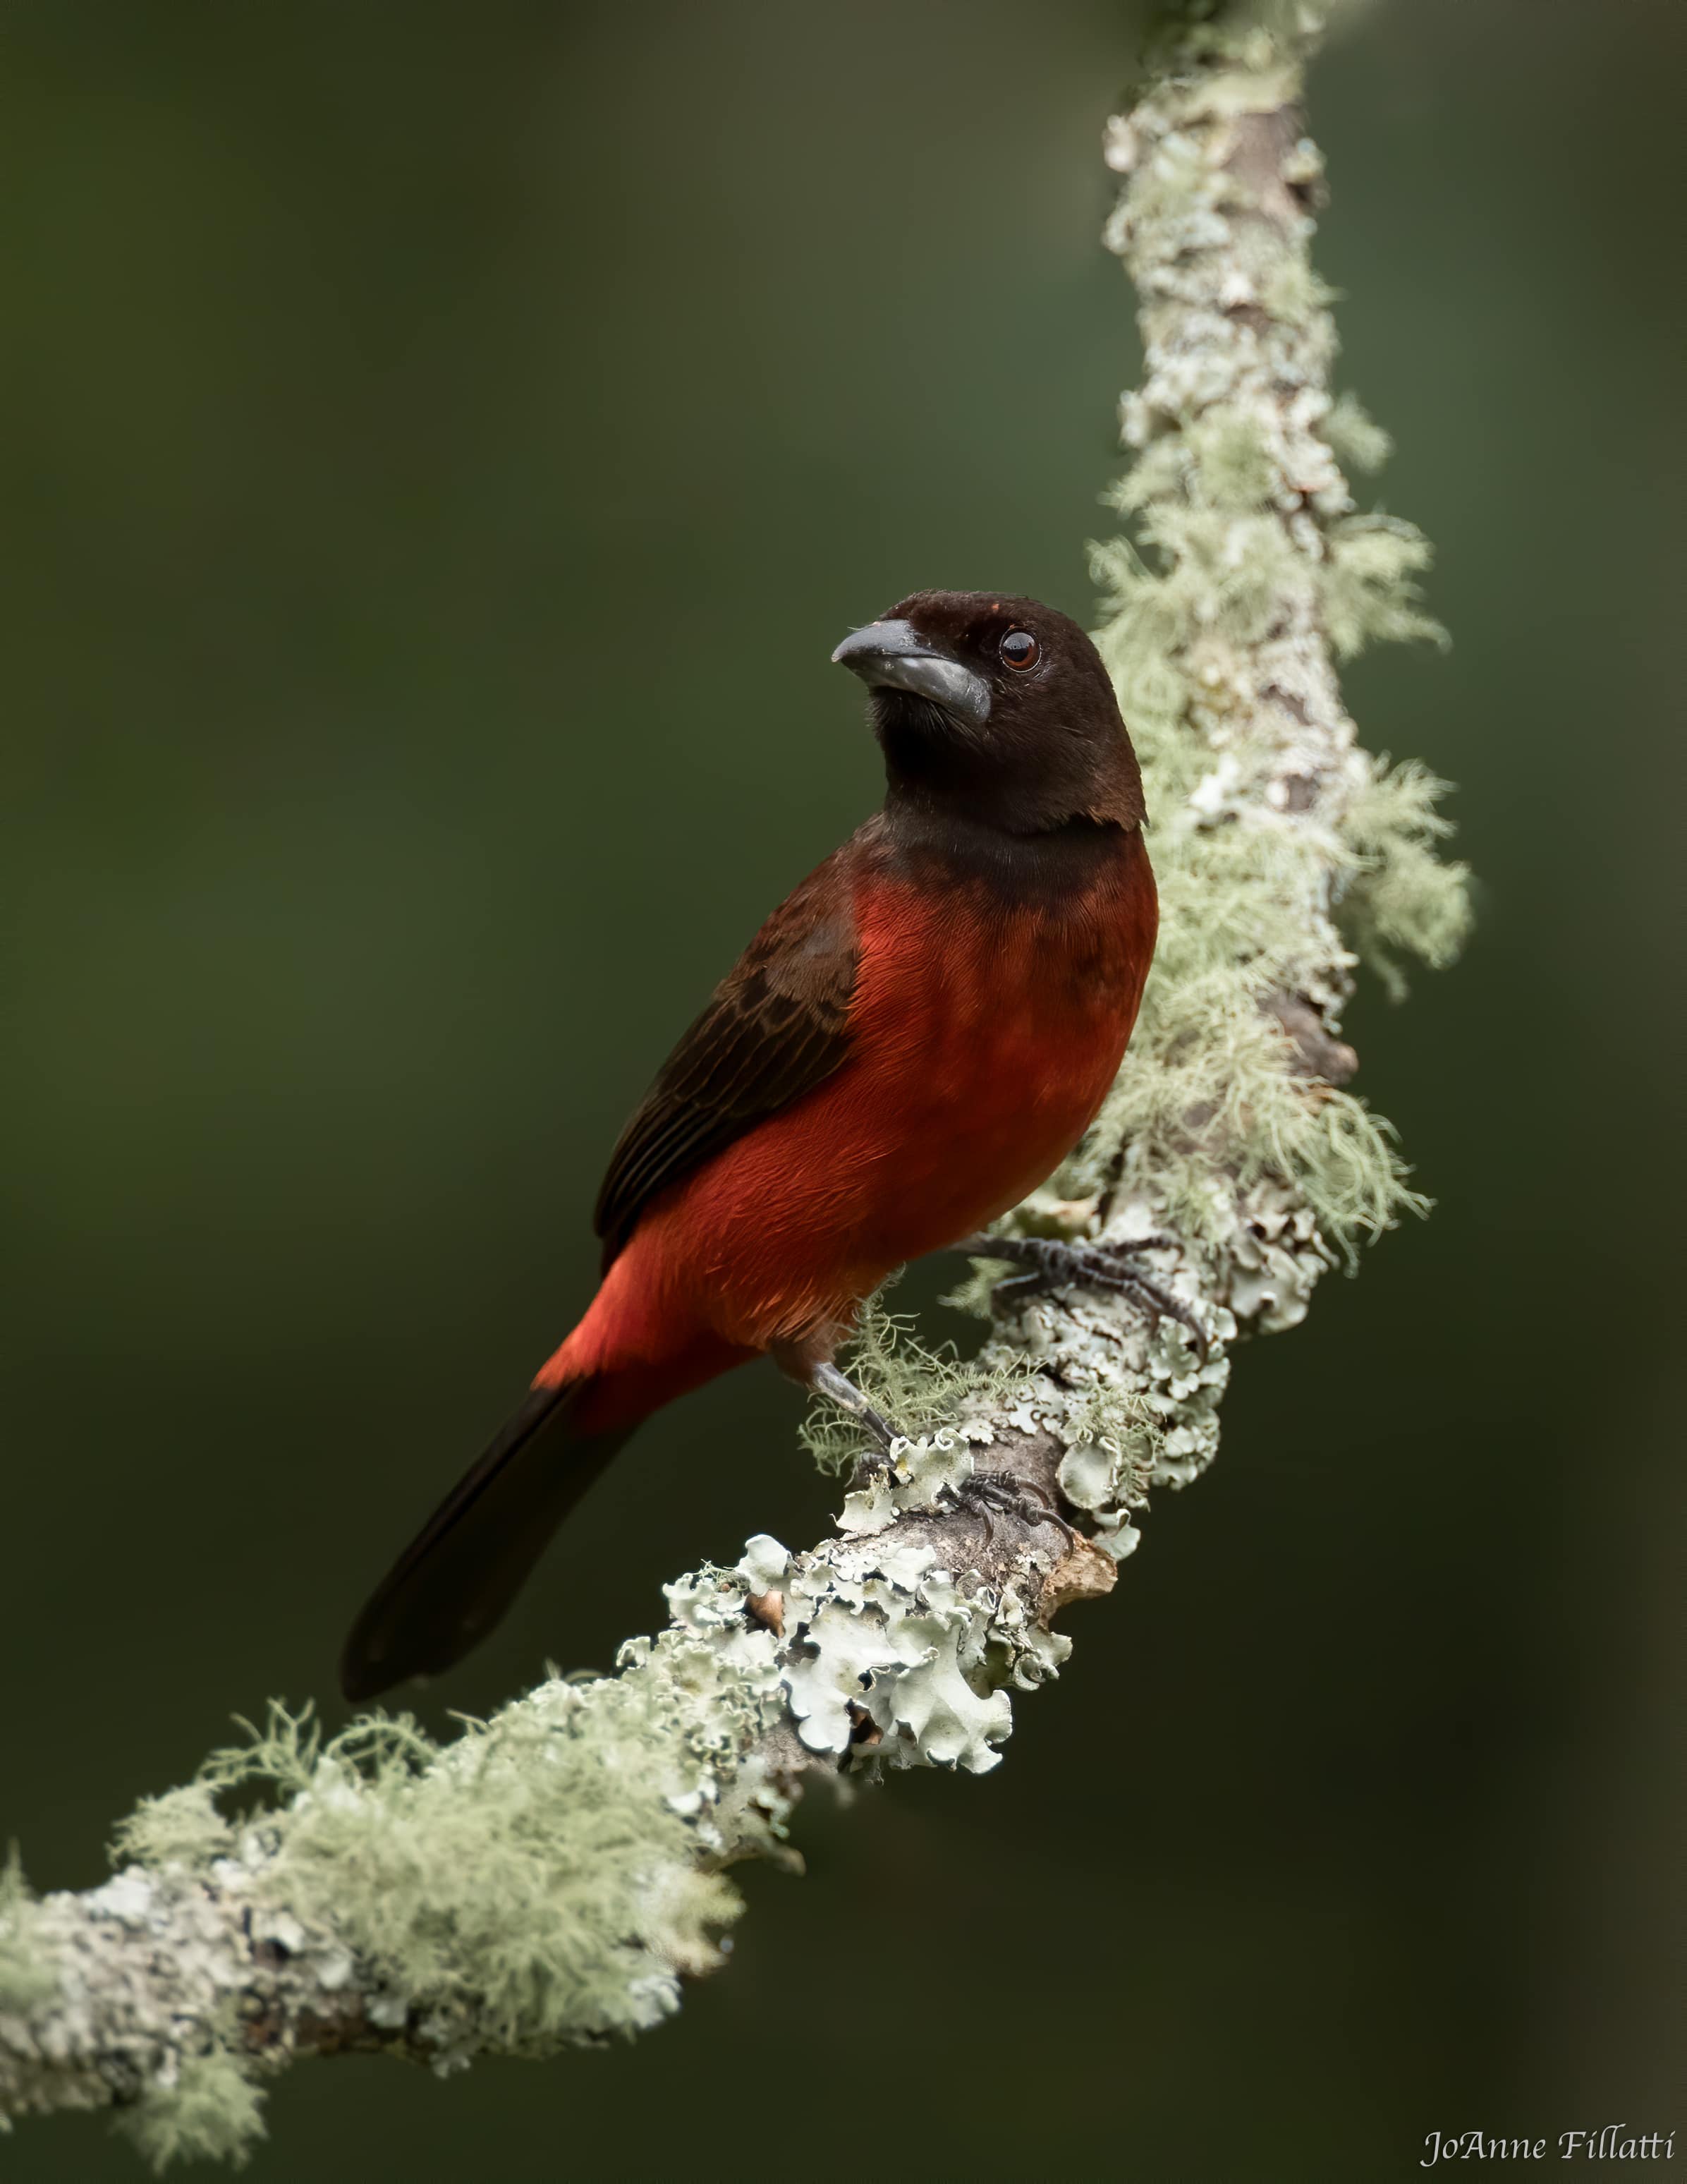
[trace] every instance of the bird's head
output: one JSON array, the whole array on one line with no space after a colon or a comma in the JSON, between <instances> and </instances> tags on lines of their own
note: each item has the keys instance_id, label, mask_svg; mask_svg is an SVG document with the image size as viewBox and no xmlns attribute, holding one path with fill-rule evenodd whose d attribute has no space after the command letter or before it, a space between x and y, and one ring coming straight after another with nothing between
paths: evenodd
<instances>
[{"instance_id":1,"label":"bird's head","mask_svg":"<svg viewBox=\"0 0 1687 2184\"><path fill-rule=\"evenodd\" d=\"M937 805L1016 833L1038 833L1080 817L1134 828L1144 813L1139 770L1105 669L1088 635L1067 616L1033 599L994 593L928 591L911 594L844 639L832 656L868 684L873 727L884 751L892 795Z\"/></svg>"}]
</instances>

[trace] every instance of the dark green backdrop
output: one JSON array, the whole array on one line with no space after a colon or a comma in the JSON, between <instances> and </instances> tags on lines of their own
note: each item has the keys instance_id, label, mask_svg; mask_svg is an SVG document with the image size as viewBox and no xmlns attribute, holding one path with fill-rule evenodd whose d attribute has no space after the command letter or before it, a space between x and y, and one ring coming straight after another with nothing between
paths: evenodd
<instances>
[{"instance_id":1,"label":"dark green backdrop","mask_svg":"<svg viewBox=\"0 0 1687 2184\"><path fill-rule=\"evenodd\" d=\"M1084 555L1135 351L1123 280L1094 239L1108 198L1095 139L1138 36L1117 0L148 8L65 3L0 10L0 261L8 1240L1 1819L42 1886L97 1879L109 1821L275 1695L326 1696L348 1609L589 1293L589 1206L613 1131L671 1039L760 916L877 795L857 692L825 659L841 632L916 584L1004 585L1088 610ZM1320 263L1342 289L1347 376L1400 439L1384 499L1428 527L1454 651L1367 661L1351 680L1367 738L1452 775L1483 924L1462 968L1352 1014L1365 1089L1397 1123L1439 1210L1321 1295L1309 1327L1243 1357L1217 1470L1156 1510L1114 1602L1073 1615L1077 1655L983 1783L923 1778L802 1822L808 1880L753 1871L733 1968L639 2048L436 2081L374 2060L304 2067L277 2091L255 2179L357 2180L1045 2175L1345 2183L1411 2172L1426 2131L1671 2127L1671 1752L1679 1752L1679 114L1684 15L1669 0L1394 0L1319 67L1313 95L1335 187ZM645 1431L501 1637L437 1696L484 1709L553 1658L593 1663L660 1613L658 1581L760 1529L811 1537L827 1499L792 1444L795 1396L760 1371L705 1391ZM37 2125L0 2151L6 2175L90 2184L138 2172L97 2120Z\"/></svg>"}]
</instances>

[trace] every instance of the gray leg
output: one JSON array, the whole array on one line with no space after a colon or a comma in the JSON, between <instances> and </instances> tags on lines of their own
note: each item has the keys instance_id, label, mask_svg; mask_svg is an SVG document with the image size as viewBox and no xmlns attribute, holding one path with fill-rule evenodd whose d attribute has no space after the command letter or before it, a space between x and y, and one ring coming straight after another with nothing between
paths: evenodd
<instances>
[{"instance_id":1,"label":"gray leg","mask_svg":"<svg viewBox=\"0 0 1687 2184\"><path fill-rule=\"evenodd\" d=\"M999 1285L995 1295L1007 1301L1058 1286L1090 1287L1121 1295L1147 1319L1173 1318L1190 1332L1203 1362L1208 1354L1207 1335L1187 1306L1154 1280L1139 1265L1139 1255L1147 1251L1170 1247L1174 1240L1156 1235L1118 1246L1084 1245L1040 1238L975 1234L961 1240L954 1249L970 1256L996 1259L1026 1267L1027 1273Z\"/></svg>"},{"instance_id":2,"label":"gray leg","mask_svg":"<svg viewBox=\"0 0 1687 2184\"><path fill-rule=\"evenodd\" d=\"M821 1362L811 1366L808 1384L849 1416L858 1420L886 1455L889 1454L895 1439L899 1437L891 1425L872 1407L861 1392L832 1362Z\"/></svg>"}]
</instances>

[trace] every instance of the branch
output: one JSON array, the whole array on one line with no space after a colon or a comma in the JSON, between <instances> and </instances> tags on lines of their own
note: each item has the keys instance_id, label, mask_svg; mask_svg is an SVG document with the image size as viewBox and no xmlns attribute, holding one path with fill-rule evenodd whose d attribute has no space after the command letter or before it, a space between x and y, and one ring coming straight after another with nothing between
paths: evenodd
<instances>
[{"instance_id":1,"label":"branch","mask_svg":"<svg viewBox=\"0 0 1687 2184\"><path fill-rule=\"evenodd\" d=\"M1413 591L1428 549L1409 525L1356 512L1339 462L1380 460L1387 443L1352 401L1330 399L1333 326L1307 253L1322 172L1299 109L1302 64L1328 11L1306 3L1251 25L1184 28L1105 146L1124 187L1106 236L1136 283L1145 350L1144 380L1122 405L1132 466L1112 499L1133 530L1094 549L1108 610L1099 638L1149 774L1164 916L1161 952L1131 1054L1100 1123L1069 1166L1009 1226L1115 1243L1166 1234L1155 1269L1208 1335L1205 1356L1175 1319L1150 1326L1104 1290L996 1297L995 1327L976 1366L938 1369L870 1323L861 1372L891 1413L921 1427L888 1479L849 1494L834 1537L805 1552L758 1536L734 1568L706 1567L668 1586L669 1626L623 1646L614 1676L546 1682L442 1748L404 1719L365 1719L329 1742L282 1710L187 1786L144 1802L117 1832L118 1875L93 1892L33 1899L15 1872L0 1885L0 2114L115 2105L148 2155L239 2155L258 2133L262 2082L298 2056L379 2048L448 2071L488 2052L532 2054L649 2028L678 2007L682 1980L715 1967L739 1903L721 1869L744 1855L784 1856L790 1814L810 1775L919 1765L988 1769L1011 1727L1011 1695L1055 1675L1071 1646L1049 1627L1059 1607L1111 1591L1152 1489L1186 1485L1210 1462L1236 1337L1294 1325L1325 1269L1416 1201L1385 1127L1343 1088L1357 1065L1338 1022L1361 952L1396 981L1400 953L1446 961L1466 919L1461 871L1435 860L1437 783L1367 757L1342 707L1333 662L1370 639L1431 634ZM237 1791L263 1785L269 1801L231 1819Z\"/></svg>"}]
</instances>

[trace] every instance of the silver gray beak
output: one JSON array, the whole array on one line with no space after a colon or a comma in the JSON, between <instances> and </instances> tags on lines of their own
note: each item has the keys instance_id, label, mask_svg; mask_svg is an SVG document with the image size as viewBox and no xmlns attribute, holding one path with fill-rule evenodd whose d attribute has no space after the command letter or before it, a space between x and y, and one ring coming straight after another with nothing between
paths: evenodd
<instances>
[{"instance_id":1,"label":"silver gray beak","mask_svg":"<svg viewBox=\"0 0 1687 2184\"><path fill-rule=\"evenodd\" d=\"M991 710L991 688L985 676L920 634L905 619L876 621L850 633L832 653L832 660L857 674L871 688L892 688L921 696L972 726L983 724Z\"/></svg>"}]
</instances>

